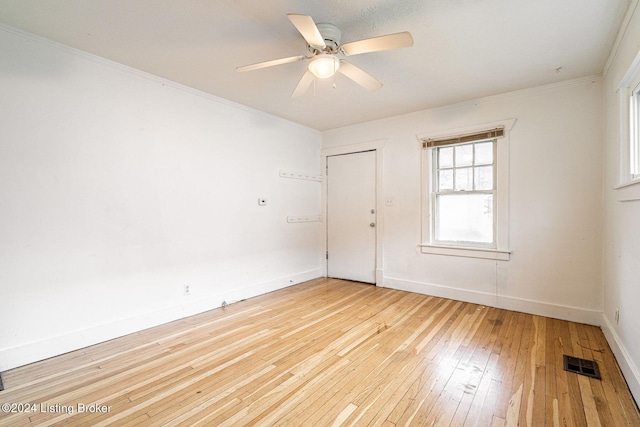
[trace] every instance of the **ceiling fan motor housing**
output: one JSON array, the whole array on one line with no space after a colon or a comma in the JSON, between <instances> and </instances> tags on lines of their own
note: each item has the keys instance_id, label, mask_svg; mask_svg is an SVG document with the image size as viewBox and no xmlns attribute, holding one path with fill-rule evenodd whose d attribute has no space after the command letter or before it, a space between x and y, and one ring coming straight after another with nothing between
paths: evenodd
<instances>
[{"instance_id":1,"label":"ceiling fan motor housing","mask_svg":"<svg viewBox=\"0 0 640 427\"><path fill-rule=\"evenodd\" d=\"M333 54L337 53L340 45L341 39L341 32L338 27L333 24L327 23L320 23L316 25L324 40L327 47L323 50L325 54L326 53Z\"/></svg>"}]
</instances>

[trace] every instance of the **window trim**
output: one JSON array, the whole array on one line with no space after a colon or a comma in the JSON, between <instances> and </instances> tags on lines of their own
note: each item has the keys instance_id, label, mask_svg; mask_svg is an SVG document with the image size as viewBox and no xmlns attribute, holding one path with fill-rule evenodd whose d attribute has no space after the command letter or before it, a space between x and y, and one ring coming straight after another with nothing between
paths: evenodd
<instances>
[{"instance_id":1,"label":"window trim","mask_svg":"<svg viewBox=\"0 0 640 427\"><path fill-rule=\"evenodd\" d=\"M421 243L418 245L421 253L509 261L511 252L509 248L509 213L508 206L509 184L509 147L510 131L517 119L513 118L489 123L430 132L416 135L420 143L422 166L421 180L422 184L421 227ZM495 247L445 245L435 241L432 213L433 209L432 191L434 178L433 171L433 147L426 147L428 140L456 138L461 135L484 132L501 127L505 130L503 135L487 139L497 139L495 146L496 153L494 161L495 185L495 193L494 202L496 207L495 214Z\"/></svg>"},{"instance_id":2,"label":"window trim","mask_svg":"<svg viewBox=\"0 0 640 427\"><path fill-rule=\"evenodd\" d=\"M628 145L629 155L628 162L630 182L640 180L640 73L638 73L632 85L633 89L631 89L628 102L629 102L629 118L630 138Z\"/></svg>"},{"instance_id":3,"label":"window trim","mask_svg":"<svg viewBox=\"0 0 640 427\"><path fill-rule=\"evenodd\" d=\"M619 103L619 172L618 185L614 186L614 190L623 190L619 197L619 201L636 200L640 199L640 52L639 52L618 85ZM631 103L635 103L635 121L631 116L633 110ZM635 162L635 172L631 162Z\"/></svg>"}]
</instances>

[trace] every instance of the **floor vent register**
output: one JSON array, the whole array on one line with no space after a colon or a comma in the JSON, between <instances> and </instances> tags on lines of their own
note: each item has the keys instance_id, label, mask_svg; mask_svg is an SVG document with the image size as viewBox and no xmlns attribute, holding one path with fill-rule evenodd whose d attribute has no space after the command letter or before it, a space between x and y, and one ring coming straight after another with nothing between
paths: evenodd
<instances>
[{"instance_id":1,"label":"floor vent register","mask_svg":"<svg viewBox=\"0 0 640 427\"><path fill-rule=\"evenodd\" d=\"M565 355L563 357L564 370L597 379L601 379L599 368L597 362L590 360L582 359Z\"/></svg>"}]
</instances>

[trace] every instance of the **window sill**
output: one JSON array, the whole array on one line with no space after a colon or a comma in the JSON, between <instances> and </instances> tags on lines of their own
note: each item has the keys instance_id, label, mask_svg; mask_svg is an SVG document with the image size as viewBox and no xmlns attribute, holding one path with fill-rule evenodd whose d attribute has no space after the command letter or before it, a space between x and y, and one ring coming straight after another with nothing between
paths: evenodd
<instances>
[{"instance_id":1,"label":"window sill","mask_svg":"<svg viewBox=\"0 0 640 427\"><path fill-rule=\"evenodd\" d=\"M504 261L509 261L510 257L511 251L494 249L464 247L446 246L422 244L423 245L419 245L423 254L430 254L454 256L486 259Z\"/></svg>"},{"instance_id":2,"label":"window sill","mask_svg":"<svg viewBox=\"0 0 640 427\"><path fill-rule=\"evenodd\" d=\"M617 191L617 195L618 201L624 202L627 201L633 201L640 200L640 179L634 179L634 180L621 184L613 188L613 189Z\"/></svg>"}]
</instances>

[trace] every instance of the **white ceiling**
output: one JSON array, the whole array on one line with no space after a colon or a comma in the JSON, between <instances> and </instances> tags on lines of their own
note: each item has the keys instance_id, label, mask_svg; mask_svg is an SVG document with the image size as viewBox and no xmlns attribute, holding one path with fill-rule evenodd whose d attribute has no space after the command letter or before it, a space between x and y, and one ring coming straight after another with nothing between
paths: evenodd
<instances>
[{"instance_id":1,"label":"white ceiling","mask_svg":"<svg viewBox=\"0 0 640 427\"><path fill-rule=\"evenodd\" d=\"M378 0L208 0L0 0L0 22L112 60L319 130L324 130L462 101L601 73L630 0L422 0L400 1ZM384 87L376 92L368 92L342 75L336 75L336 90L322 80L302 98L291 99L290 95L305 70L306 61L243 73L235 72L236 66L307 53L305 41L286 17L287 13L311 15L316 23L331 22L341 29L343 42L403 31L412 32L414 47L349 57L351 62L384 83Z\"/></svg>"}]
</instances>

